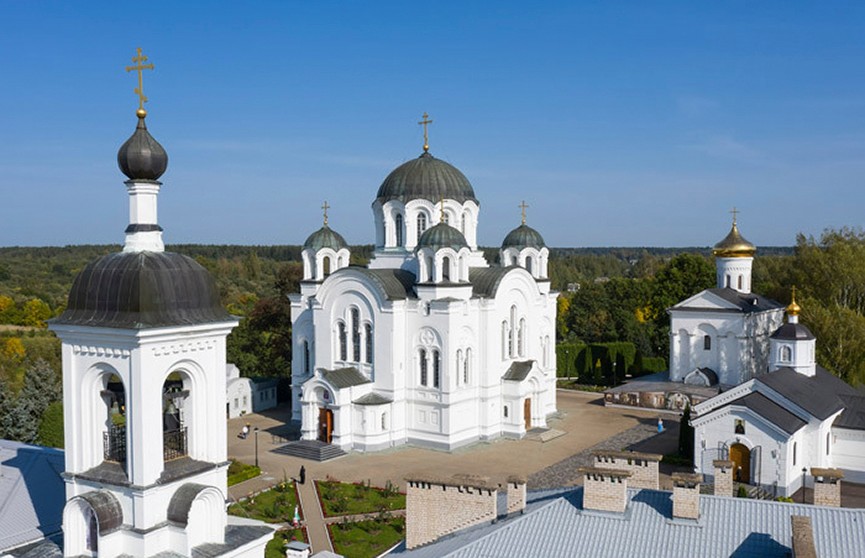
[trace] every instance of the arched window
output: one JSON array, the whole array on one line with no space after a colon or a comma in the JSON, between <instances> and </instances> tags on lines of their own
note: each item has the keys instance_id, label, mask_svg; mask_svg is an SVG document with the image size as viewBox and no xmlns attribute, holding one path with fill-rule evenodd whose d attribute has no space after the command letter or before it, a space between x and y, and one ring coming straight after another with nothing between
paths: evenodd
<instances>
[{"instance_id":1,"label":"arched window","mask_svg":"<svg viewBox=\"0 0 865 558\"><path fill-rule=\"evenodd\" d=\"M427 279L430 283L434 281L433 268L433 259L431 256L427 256L426 259Z\"/></svg>"},{"instance_id":2,"label":"arched window","mask_svg":"<svg viewBox=\"0 0 865 558\"><path fill-rule=\"evenodd\" d=\"M338 334L339 352L339 356L341 361L348 361L347 352L347 335L345 323L340 321L338 324Z\"/></svg>"},{"instance_id":3,"label":"arched window","mask_svg":"<svg viewBox=\"0 0 865 558\"><path fill-rule=\"evenodd\" d=\"M518 353L520 357L525 357L526 327L526 321L523 317L519 322L518 337Z\"/></svg>"},{"instance_id":4,"label":"arched window","mask_svg":"<svg viewBox=\"0 0 865 558\"><path fill-rule=\"evenodd\" d=\"M323 277L327 277L331 272L331 259L329 256L325 256L324 255L322 264L323 266Z\"/></svg>"},{"instance_id":5,"label":"arched window","mask_svg":"<svg viewBox=\"0 0 865 558\"><path fill-rule=\"evenodd\" d=\"M442 281L450 281L450 267L451 261L449 257L442 257Z\"/></svg>"},{"instance_id":6,"label":"arched window","mask_svg":"<svg viewBox=\"0 0 865 558\"><path fill-rule=\"evenodd\" d=\"M359 308L353 307L350 311L352 334L352 360L358 363L361 359L361 336L360 325Z\"/></svg>"},{"instance_id":7,"label":"arched window","mask_svg":"<svg viewBox=\"0 0 865 558\"><path fill-rule=\"evenodd\" d=\"M711 340L711 336L707 335L704 335L703 342L704 340L704 350L711 350L711 344L712 346Z\"/></svg>"},{"instance_id":8,"label":"arched window","mask_svg":"<svg viewBox=\"0 0 865 558\"><path fill-rule=\"evenodd\" d=\"M441 362L440 353L437 349L433 349L433 388L440 388L441 372Z\"/></svg>"},{"instance_id":9,"label":"arched window","mask_svg":"<svg viewBox=\"0 0 865 558\"><path fill-rule=\"evenodd\" d=\"M427 359L427 354L425 349L421 348L418 355L419 356L420 378L420 384L426 387L428 378Z\"/></svg>"},{"instance_id":10,"label":"arched window","mask_svg":"<svg viewBox=\"0 0 865 558\"><path fill-rule=\"evenodd\" d=\"M311 363L310 360L310 350L309 343L306 339L303 342L303 369L305 374L308 375L310 374Z\"/></svg>"},{"instance_id":11,"label":"arched window","mask_svg":"<svg viewBox=\"0 0 865 558\"><path fill-rule=\"evenodd\" d=\"M418 241L421 236L427 228L427 216L423 213L419 213L417 217L417 235Z\"/></svg>"},{"instance_id":12,"label":"arched window","mask_svg":"<svg viewBox=\"0 0 865 558\"><path fill-rule=\"evenodd\" d=\"M794 442L793 445L792 465L796 467L797 457L797 442Z\"/></svg>"},{"instance_id":13,"label":"arched window","mask_svg":"<svg viewBox=\"0 0 865 558\"><path fill-rule=\"evenodd\" d=\"M470 382L470 372L472 353L471 348L467 348L466 351L465 359L463 363L463 383L467 386Z\"/></svg>"},{"instance_id":14,"label":"arched window","mask_svg":"<svg viewBox=\"0 0 865 558\"><path fill-rule=\"evenodd\" d=\"M743 289L743 279L744 281L743 275L739 275L738 278L738 289L741 290Z\"/></svg>"},{"instance_id":15,"label":"arched window","mask_svg":"<svg viewBox=\"0 0 865 558\"><path fill-rule=\"evenodd\" d=\"M781 362L790 362L792 359L792 351L790 346L785 345L781 347Z\"/></svg>"},{"instance_id":16,"label":"arched window","mask_svg":"<svg viewBox=\"0 0 865 558\"><path fill-rule=\"evenodd\" d=\"M461 231L464 235L466 234L467 220L467 214L465 211L462 215L461 222Z\"/></svg>"},{"instance_id":17,"label":"arched window","mask_svg":"<svg viewBox=\"0 0 865 558\"><path fill-rule=\"evenodd\" d=\"M459 372L463 363L462 356L462 350L458 348L456 355L456 364L455 369L457 372L457 384L460 385L460 376Z\"/></svg>"},{"instance_id":18,"label":"arched window","mask_svg":"<svg viewBox=\"0 0 865 558\"><path fill-rule=\"evenodd\" d=\"M827 433L826 436L826 455L830 455L831 439L831 433Z\"/></svg>"},{"instance_id":19,"label":"arched window","mask_svg":"<svg viewBox=\"0 0 865 558\"><path fill-rule=\"evenodd\" d=\"M372 365L373 359L373 347L374 349L373 340L373 336L372 325L368 322L365 326L365 362Z\"/></svg>"},{"instance_id":20,"label":"arched window","mask_svg":"<svg viewBox=\"0 0 865 558\"><path fill-rule=\"evenodd\" d=\"M729 288L730 286L731 288L731 277L728 273L725 278L725 287Z\"/></svg>"},{"instance_id":21,"label":"arched window","mask_svg":"<svg viewBox=\"0 0 865 558\"><path fill-rule=\"evenodd\" d=\"M516 348L516 330L517 326L516 321L516 316L517 310L516 305L512 305L510 312L509 334L508 339L508 354L512 357L516 356L515 350Z\"/></svg>"},{"instance_id":22,"label":"arched window","mask_svg":"<svg viewBox=\"0 0 865 558\"><path fill-rule=\"evenodd\" d=\"M381 415L381 427L382 431L386 431L387 429L387 414L388 413L384 412Z\"/></svg>"},{"instance_id":23,"label":"arched window","mask_svg":"<svg viewBox=\"0 0 865 558\"><path fill-rule=\"evenodd\" d=\"M397 247L402 247L404 244L404 235L403 218L401 214L397 214L395 217L395 223L396 243Z\"/></svg>"},{"instance_id":24,"label":"arched window","mask_svg":"<svg viewBox=\"0 0 865 558\"><path fill-rule=\"evenodd\" d=\"M533 273L533 259L531 256L527 256L525 262L525 266L526 270L530 273Z\"/></svg>"}]
</instances>

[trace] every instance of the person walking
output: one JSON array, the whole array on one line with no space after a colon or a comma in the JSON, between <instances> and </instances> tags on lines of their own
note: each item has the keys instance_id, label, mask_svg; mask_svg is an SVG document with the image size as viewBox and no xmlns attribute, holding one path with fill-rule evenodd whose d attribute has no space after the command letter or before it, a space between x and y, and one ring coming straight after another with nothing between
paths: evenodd
<instances>
[{"instance_id":1,"label":"person walking","mask_svg":"<svg viewBox=\"0 0 865 558\"><path fill-rule=\"evenodd\" d=\"M305 466L302 465L300 469L299 476L299 484L303 485L305 482L306 473Z\"/></svg>"}]
</instances>

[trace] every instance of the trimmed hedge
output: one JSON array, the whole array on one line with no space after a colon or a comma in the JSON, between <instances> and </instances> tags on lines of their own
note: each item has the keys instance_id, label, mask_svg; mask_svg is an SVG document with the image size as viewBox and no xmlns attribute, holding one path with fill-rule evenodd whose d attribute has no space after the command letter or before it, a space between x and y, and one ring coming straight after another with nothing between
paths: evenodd
<instances>
[{"instance_id":1,"label":"trimmed hedge","mask_svg":"<svg viewBox=\"0 0 865 558\"><path fill-rule=\"evenodd\" d=\"M232 460L228 470L228 475L227 482L228 486L232 486L258 476L261 474L260 468L255 466L242 463L238 461Z\"/></svg>"},{"instance_id":2,"label":"trimmed hedge","mask_svg":"<svg viewBox=\"0 0 865 558\"><path fill-rule=\"evenodd\" d=\"M637 376L666 370L666 360L661 357L643 357L632 342L616 342L587 344L580 342L563 342L556 345L557 365L557 376L575 378L582 384L607 385L616 385L622 382L626 374Z\"/></svg>"}]
</instances>

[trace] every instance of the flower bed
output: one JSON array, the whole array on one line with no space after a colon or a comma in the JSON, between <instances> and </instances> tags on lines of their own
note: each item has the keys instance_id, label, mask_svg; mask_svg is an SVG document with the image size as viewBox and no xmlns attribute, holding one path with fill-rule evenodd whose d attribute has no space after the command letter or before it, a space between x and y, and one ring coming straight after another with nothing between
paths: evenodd
<instances>
[{"instance_id":1,"label":"flower bed","mask_svg":"<svg viewBox=\"0 0 865 558\"><path fill-rule=\"evenodd\" d=\"M298 505L299 500L295 484L291 482L282 482L272 488L231 505L228 510L230 514L259 520L271 523L290 523L294 517L295 505L302 520L304 511Z\"/></svg>"},{"instance_id":2,"label":"flower bed","mask_svg":"<svg viewBox=\"0 0 865 558\"><path fill-rule=\"evenodd\" d=\"M285 545L292 540L307 542L308 538L305 529L288 529L275 532L273 539L267 545L265 549L265 558L285 558Z\"/></svg>"},{"instance_id":3,"label":"flower bed","mask_svg":"<svg viewBox=\"0 0 865 558\"><path fill-rule=\"evenodd\" d=\"M381 554L395 545L405 537L405 517L388 517L384 513L382 518L354 523L340 522L328 525L329 534L335 552L349 558L373 558Z\"/></svg>"},{"instance_id":4,"label":"flower bed","mask_svg":"<svg viewBox=\"0 0 865 558\"><path fill-rule=\"evenodd\" d=\"M405 509L406 503L405 494L398 491L388 480L386 488L373 487L368 483L342 483L332 480L316 481L315 486L322 508L325 517L360 514Z\"/></svg>"}]
</instances>

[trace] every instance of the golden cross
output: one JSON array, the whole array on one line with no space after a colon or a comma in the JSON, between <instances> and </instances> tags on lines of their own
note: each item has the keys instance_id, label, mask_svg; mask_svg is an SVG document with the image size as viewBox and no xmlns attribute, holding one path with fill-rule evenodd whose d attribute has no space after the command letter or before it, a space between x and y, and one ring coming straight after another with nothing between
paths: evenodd
<instances>
[{"instance_id":1,"label":"golden cross","mask_svg":"<svg viewBox=\"0 0 865 558\"><path fill-rule=\"evenodd\" d=\"M525 225L526 223L526 210L529 206L530 205L526 204L524 200L518 205L521 209L522 220L522 224Z\"/></svg>"},{"instance_id":2,"label":"golden cross","mask_svg":"<svg viewBox=\"0 0 865 558\"><path fill-rule=\"evenodd\" d=\"M326 227L328 224L328 210L331 206L326 202L328 201L324 201L323 205L321 207L323 210L323 223Z\"/></svg>"},{"instance_id":3,"label":"golden cross","mask_svg":"<svg viewBox=\"0 0 865 558\"><path fill-rule=\"evenodd\" d=\"M440 199L440 221L444 223L445 219L444 198L442 196Z\"/></svg>"},{"instance_id":4,"label":"golden cross","mask_svg":"<svg viewBox=\"0 0 865 558\"><path fill-rule=\"evenodd\" d=\"M795 285L793 285L791 291L791 304L796 304L796 289Z\"/></svg>"},{"instance_id":5,"label":"golden cross","mask_svg":"<svg viewBox=\"0 0 865 558\"><path fill-rule=\"evenodd\" d=\"M146 69L153 70L154 66L152 63L148 64L142 64L148 60L147 56L142 54L142 50L139 46L137 49L137 56L133 57L131 60L137 64L134 66L127 66L125 71L129 72L135 70L138 72L138 87L134 91L139 97L139 116L146 116L146 111L144 111L144 103L148 100L143 91L143 76L142 72Z\"/></svg>"},{"instance_id":6,"label":"golden cross","mask_svg":"<svg viewBox=\"0 0 865 558\"><path fill-rule=\"evenodd\" d=\"M737 216L740 211L734 206L732 210L730 212L733 216L733 225L737 225Z\"/></svg>"},{"instance_id":7,"label":"golden cross","mask_svg":"<svg viewBox=\"0 0 865 558\"><path fill-rule=\"evenodd\" d=\"M428 124L431 124L433 121L428 118L430 116L425 112L424 112L422 121L418 122L419 125L423 125L424 129L424 143L423 148L426 153L429 149L428 140Z\"/></svg>"}]
</instances>

